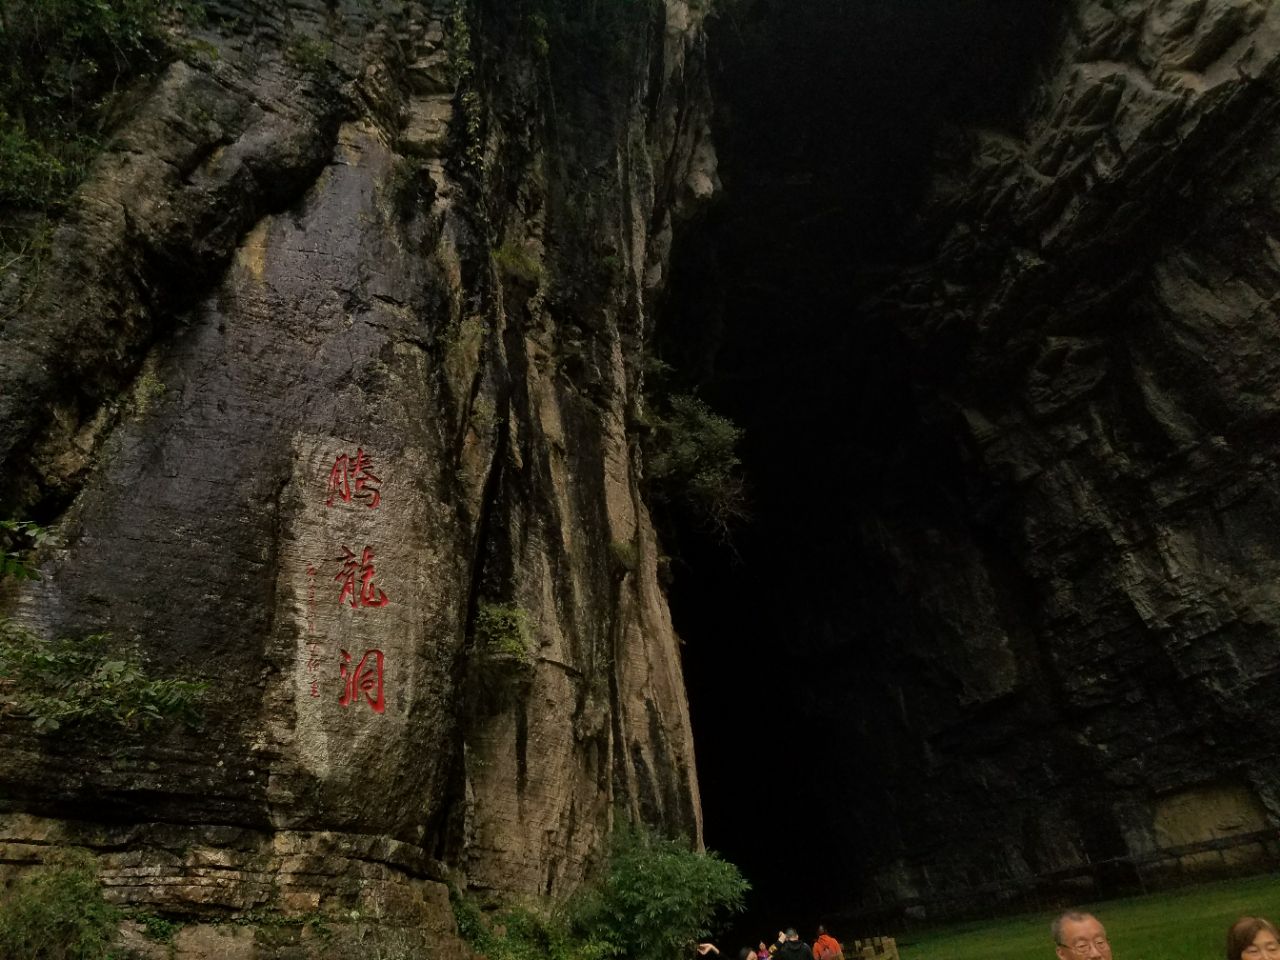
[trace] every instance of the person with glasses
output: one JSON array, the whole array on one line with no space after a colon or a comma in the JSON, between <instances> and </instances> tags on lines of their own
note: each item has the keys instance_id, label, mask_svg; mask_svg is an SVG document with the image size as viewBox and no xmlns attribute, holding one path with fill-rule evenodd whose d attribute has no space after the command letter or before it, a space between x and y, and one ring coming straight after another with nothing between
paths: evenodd
<instances>
[{"instance_id":1,"label":"person with glasses","mask_svg":"<svg viewBox=\"0 0 1280 960\"><path fill-rule=\"evenodd\" d=\"M1228 960L1280 960L1280 934L1272 923L1262 917L1242 917L1234 923L1228 932L1226 954Z\"/></svg>"},{"instance_id":2,"label":"person with glasses","mask_svg":"<svg viewBox=\"0 0 1280 960\"><path fill-rule=\"evenodd\" d=\"M1056 947L1056 953L1059 960L1080 960L1084 958L1110 958L1112 954L1104 927L1093 915L1073 910L1064 912L1052 922L1051 931Z\"/></svg>"}]
</instances>

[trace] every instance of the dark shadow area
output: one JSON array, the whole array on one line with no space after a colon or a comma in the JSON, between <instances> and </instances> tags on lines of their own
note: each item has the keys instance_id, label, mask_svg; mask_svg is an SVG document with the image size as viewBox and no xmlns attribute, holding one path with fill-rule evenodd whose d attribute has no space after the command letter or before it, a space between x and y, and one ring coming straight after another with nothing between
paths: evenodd
<instances>
[{"instance_id":1,"label":"dark shadow area","mask_svg":"<svg viewBox=\"0 0 1280 960\"><path fill-rule=\"evenodd\" d=\"M892 676L903 667L880 624L911 618L910 603L880 558L864 554L879 510L950 515L963 478L954 443L920 416L918 359L889 325L864 321L855 304L880 278L931 254L912 218L929 186L936 146L950 126L1007 123L1059 28L1058 5L1023 0L786 2L740 4L713 28L723 199L704 221L686 232L674 256L673 290L659 333L660 352L683 383L746 429L742 449L754 515L727 546L687 515L660 516L674 555L671 603L682 636L703 795L707 844L741 866L756 889L740 932L753 940L794 923L808 940L816 923L859 900L868 864L883 865L899 844L893 794L880 786L881 773L902 760L867 720L893 702Z\"/></svg>"}]
</instances>

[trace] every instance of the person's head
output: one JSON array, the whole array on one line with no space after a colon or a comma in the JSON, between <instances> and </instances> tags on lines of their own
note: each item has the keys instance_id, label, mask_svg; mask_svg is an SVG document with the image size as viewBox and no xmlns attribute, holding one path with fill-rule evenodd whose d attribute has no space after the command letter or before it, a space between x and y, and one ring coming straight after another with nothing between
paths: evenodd
<instances>
[{"instance_id":1,"label":"person's head","mask_svg":"<svg viewBox=\"0 0 1280 960\"><path fill-rule=\"evenodd\" d=\"M1099 957L1111 958L1111 950L1104 927L1093 915L1077 911L1066 911L1058 916L1051 925L1051 931L1056 947L1056 953L1059 960L1092 960Z\"/></svg>"},{"instance_id":2,"label":"person's head","mask_svg":"<svg viewBox=\"0 0 1280 960\"><path fill-rule=\"evenodd\" d=\"M1280 960L1280 934L1272 923L1262 917L1242 917L1234 923L1228 932L1226 954L1228 960Z\"/></svg>"},{"instance_id":3,"label":"person's head","mask_svg":"<svg viewBox=\"0 0 1280 960\"><path fill-rule=\"evenodd\" d=\"M749 948L743 947L738 954L738 960L758 960L756 951L752 950Z\"/></svg>"},{"instance_id":4,"label":"person's head","mask_svg":"<svg viewBox=\"0 0 1280 960\"><path fill-rule=\"evenodd\" d=\"M757 954L767 953L768 949L767 945L764 941L760 941L757 947Z\"/></svg>"},{"instance_id":5,"label":"person's head","mask_svg":"<svg viewBox=\"0 0 1280 960\"><path fill-rule=\"evenodd\" d=\"M817 928L817 936L820 937L826 935L827 933L825 926L820 924Z\"/></svg>"},{"instance_id":6,"label":"person's head","mask_svg":"<svg viewBox=\"0 0 1280 960\"><path fill-rule=\"evenodd\" d=\"M787 928L785 932L786 939L789 941L799 941L799 936L795 928Z\"/></svg>"}]
</instances>

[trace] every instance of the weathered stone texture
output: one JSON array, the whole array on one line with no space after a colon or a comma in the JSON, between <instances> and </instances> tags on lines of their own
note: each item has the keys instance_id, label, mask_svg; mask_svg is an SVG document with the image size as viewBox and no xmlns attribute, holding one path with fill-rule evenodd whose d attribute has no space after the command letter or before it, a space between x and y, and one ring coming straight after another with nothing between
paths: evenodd
<instances>
[{"instance_id":1,"label":"weathered stone texture","mask_svg":"<svg viewBox=\"0 0 1280 960\"><path fill-rule=\"evenodd\" d=\"M615 127L591 145L589 203L617 229L616 268L583 296L575 272L599 270L597 250L547 213L586 183L552 147L556 122L513 21L484 5L471 25L470 78L446 53L459 31L450 4L246 5L212 15L200 34L220 55L175 62L147 88L55 238L53 257L32 297L6 324L0 350L0 453L12 506L57 514L39 583L5 587L5 612L41 633L106 631L137 642L157 672L184 672L210 680L204 731L36 736L14 717L1 718L0 786L9 862L36 860L45 844L75 841L100 852L114 898L182 916L392 910L402 923L453 937L443 880L514 894L564 894L597 862L618 810L700 840L700 810L678 648L657 577L657 544L639 495L633 420L648 311L664 267L672 218L715 187L697 63L701 22L681 0L671 0L612 80ZM481 604L517 603L530 622L532 646L512 663L476 644L472 627ZM233 932L192 928L178 955L293 956L306 945L244 946ZM509 272L500 254L516 245L533 266ZM612 562L611 542L631 545L629 567ZM375 478L356 488L355 459Z\"/></svg>"},{"instance_id":2,"label":"weathered stone texture","mask_svg":"<svg viewBox=\"0 0 1280 960\"><path fill-rule=\"evenodd\" d=\"M957 131L935 163L934 191L919 217L931 254L875 293L868 315L905 332L916 355L913 395L924 430L903 445L930 443L937 481L924 524L892 496L866 506L861 539L882 557L884 581L902 593L871 616L896 622L885 657L904 692L866 725L887 738L911 778L891 785L903 835L878 852L901 857L879 877L889 900L961 896L943 906L971 908L966 892L1016 893L1057 870L1091 875L1090 862L1157 855L1164 848L1273 828L1280 819L1280 779L1270 758L1277 728L1257 705L1275 696L1280 668L1280 554L1273 532L1280 517L1272 427L1276 421L1275 305L1280 278L1271 238L1278 225L1276 118L1280 105L1280 10L1257 2L1082 3L1071 4L1064 36L1014 129ZM1224 850L1120 871L1235 864L1241 853ZM1268 863L1275 847L1250 840L1248 861Z\"/></svg>"}]
</instances>

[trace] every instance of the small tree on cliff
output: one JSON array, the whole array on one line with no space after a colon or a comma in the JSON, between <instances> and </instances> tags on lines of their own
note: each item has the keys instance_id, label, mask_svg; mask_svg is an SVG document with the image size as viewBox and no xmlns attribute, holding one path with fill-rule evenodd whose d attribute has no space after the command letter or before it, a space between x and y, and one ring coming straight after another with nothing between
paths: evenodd
<instances>
[{"instance_id":1,"label":"small tree on cliff","mask_svg":"<svg viewBox=\"0 0 1280 960\"><path fill-rule=\"evenodd\" d=\"M733 523L746 517L746 494L741 461L735 450L744 433L732 420L718 413L696 396L678 393L670 398L665 411L650 415L652 432L646 444L646 473L652 496L659 501L680 503L709 523L717 533L726 534Z\"/></svg>"}]
</instances>

